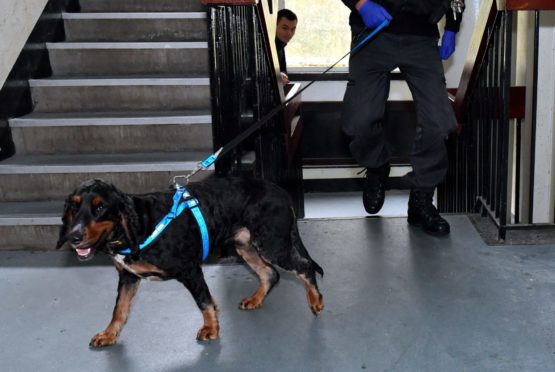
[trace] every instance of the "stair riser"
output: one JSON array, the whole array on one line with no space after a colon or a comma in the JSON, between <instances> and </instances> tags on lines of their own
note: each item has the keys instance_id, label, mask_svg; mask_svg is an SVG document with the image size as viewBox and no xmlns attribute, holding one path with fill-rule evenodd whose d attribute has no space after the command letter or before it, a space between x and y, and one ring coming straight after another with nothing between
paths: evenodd
<instances>
[{"instance_id":1,"label":"stair riser","mask_svg":"<svg viewBox=\"0 0 555 372\"><path fill-rule=\"evenodd\" d=\"M152 86L46 86L32 87L32 97L36 112L80 112L105 111L152 110L167 110L210 109L210 93L208 85L191 86L187 85L154 85Z\"/></svg>"},{"instance_id":2,"label":"stair riser","mask_svg":"<svg viewBox=\"0 0 555 372\"><path fill-rule=\"evenodd\" d=\"M5 226L0 226L0 250L55 250L61 224L59 225L27 225Z\"/></svg>"},{"instance_id":3,"label":"stair riser","mask_svg":"<svg viewBox=\"0 0 555 372\"><path fill-rule=\"evenodd\" d=\"M195 124L190 125L134 125L122 126L118 125L110 126L36 127L12 128L12 134L16 148L17 154L55 154L122 153L145 152L173 152L186 150L205 150L210 151L212 147L212 129L210 124Z\"/></svg>"},{"instance_id":4,"label":"stair riser","mask_svg":"<svg viewBox=\"0 0 555 372\"><path fill-rule=\"evenodd\" d=\"M178 75L187 74L208 74L208 49L175 49L169 48L167 49L54 49L49 49L50 61L54 76L107 76L130 75L174 74Z\"/></svg>"},{"instance_id":5,"label":"stair riser","mask_svg":"<svg viewBox=\"0 0 555 372\"><path fill-rule=\"evenodd\" d=\"M128 172L115 173L111 172L88 173L84 165L81 173L59 173L25 174L0 174L0 202L23 201L63 200L78 186L84 181L95 178L99 178L113 183L121 190L128 193L141 193L167 190L173 177L189 173L192 169L185 169L181 171L161 171L157 172L149 171L132 173ZM212 171L206 171L195 176L194 181L200 180L210 175Z\"/></svg>"},{"instance_id":6,"label":"stair riser","mask_svg":"<svg viewBox=\"0 0 555 372\"><path fill-rule=\"evenodd\" d=\"M206 19L66 19L65 22L66 41L75 42L145 42L164 41L168 42L175 41L206 41L208 36Z\"/></svg>"},{"instance_id":7,"label":"stair riser","mask_svg":"<svg viewBox=\"0 0 555 372\"><path fill-rule=\"evenodd\" d=\"M200 0L80 0L81 12L194 12L203 11L206 9Z\"/></svg>"}]
</instances>

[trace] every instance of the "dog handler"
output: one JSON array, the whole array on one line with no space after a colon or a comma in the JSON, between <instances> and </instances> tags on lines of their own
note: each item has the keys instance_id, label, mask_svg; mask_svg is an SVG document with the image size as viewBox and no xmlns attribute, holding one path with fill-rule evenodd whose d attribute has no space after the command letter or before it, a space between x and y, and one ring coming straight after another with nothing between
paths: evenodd
<instances>
[{"instance_id":1,"label":"dog handler","mask_svg":"<svg viewBox=\"0 0 555 372\"><path fill-rule=\"evenodd\" d=\"M447 92L442 62L450 57L455 50L455 36L459 29L465 3L459 0L342 0L352 11L350 17L353 44L385 20L391 20L390 24L363 48L349 58L349 80L343 102L342 117L343 130L351 139L350 150L357 162L367 169L363 195L363 203L367 213L377 214L383 205L385 196L385 182L389 174L391 149L384 136L383 119L390 86L389 72L398 67L404 75L414 100L417 118L417 127L411 157L412 171L405 176L411 187L408 208L408 222L422 227L425 232L436 235L447 235L451 231L448 222L440 216L432 201L435 188L445 177L448 164L445 140L450 132L456 128L456 119ZM441 44L438 48L439 33L437 23L445 14L446 24Z\"/></svg>"}]
</instances>

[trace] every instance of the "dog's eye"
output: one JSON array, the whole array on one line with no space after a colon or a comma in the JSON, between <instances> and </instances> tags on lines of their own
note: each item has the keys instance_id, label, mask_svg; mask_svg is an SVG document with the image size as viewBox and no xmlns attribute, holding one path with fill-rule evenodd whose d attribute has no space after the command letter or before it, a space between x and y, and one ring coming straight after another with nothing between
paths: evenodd
<instances>
[{"instance_id":1,"label":"dog's eye","mask_svg":"<svg viewBox=\"0 0 555 372\"><path fill-rule=\"evenodd\" d=\"M105 209L104 205L100 204L95 207L95 212L97 215L101 213Z\"/></svg>"}]
</instances>

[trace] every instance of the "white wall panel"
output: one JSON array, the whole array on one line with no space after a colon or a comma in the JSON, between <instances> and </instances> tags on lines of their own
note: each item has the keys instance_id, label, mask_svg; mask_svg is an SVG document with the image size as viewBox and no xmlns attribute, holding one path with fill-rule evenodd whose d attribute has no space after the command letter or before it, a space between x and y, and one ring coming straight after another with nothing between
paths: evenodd
<instances>
[{"instance_id":1,"label":"white wall panel","mask_svg":"<svg viewBox=\"0 0 555 372\"><path fill-rule=\"evenodd\" d=\"M0 87L2 87L17 58L21 51L33 28L41 14L48 0L0 0Z\"/></svg>"}]
</instances>

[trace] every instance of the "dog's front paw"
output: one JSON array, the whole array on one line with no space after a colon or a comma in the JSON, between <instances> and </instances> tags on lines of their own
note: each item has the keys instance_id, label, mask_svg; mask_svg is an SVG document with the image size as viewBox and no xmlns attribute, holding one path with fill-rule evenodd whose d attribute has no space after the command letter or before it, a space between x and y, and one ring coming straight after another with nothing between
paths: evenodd
<instances>
[{"instance_id":1,"label":"dog's front paw","mask_svg":"<svg viewBox=\"0 0 555 372\"><path fill-rule=\"evenodd\" d=\"M116 343L117 341L118 335L112 332L104 331L95 335L91 340L89 346L92 347L100 347L112 345Z\"/></svg>"},{"instance_id":2,"label":"dog's front paw","mask_svg":"<svg viewBox=\"0 0 555 372\"><path fill-rule=\"evenodd\" d=\"M219 331L218 327L214 326L209 326L205 325L198 331L197 336L197 340L201 341L214 340L218 339L219 337Z\"/></svg>"}]
</instances>

